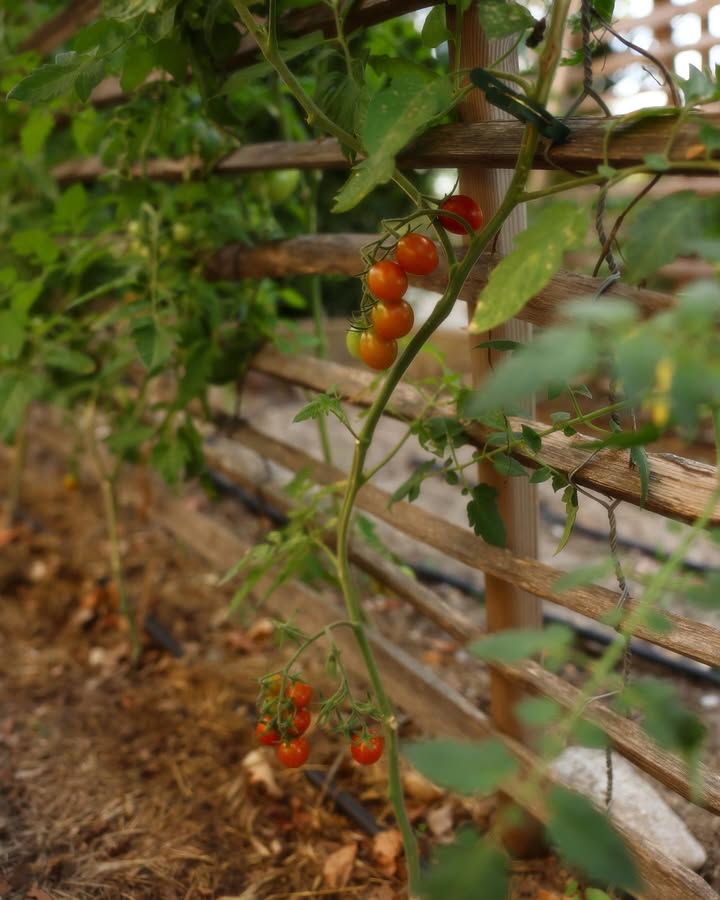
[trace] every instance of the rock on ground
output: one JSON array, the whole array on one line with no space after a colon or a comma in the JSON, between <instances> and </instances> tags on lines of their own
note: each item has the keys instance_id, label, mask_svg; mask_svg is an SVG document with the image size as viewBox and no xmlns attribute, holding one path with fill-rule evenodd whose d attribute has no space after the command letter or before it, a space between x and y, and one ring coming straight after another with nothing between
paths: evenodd
<instances>
[{"instance_id":1,"label":"rock on ground","mask_svg":"<svg viewBox=\"0 0 720 900\"><path fill-rule=\"evenodd\" d=\"M667 856L694 870L700 869L706 860L706 852L684 823L636 768L620 755L612 753L613 769L612 815L617 821L653 843ZM603 750L580 747L568 747L552 764L552 769L569 786L593 800L601 809L604 805L607 780L605 754Z\"/></svg>"}]
</instances>

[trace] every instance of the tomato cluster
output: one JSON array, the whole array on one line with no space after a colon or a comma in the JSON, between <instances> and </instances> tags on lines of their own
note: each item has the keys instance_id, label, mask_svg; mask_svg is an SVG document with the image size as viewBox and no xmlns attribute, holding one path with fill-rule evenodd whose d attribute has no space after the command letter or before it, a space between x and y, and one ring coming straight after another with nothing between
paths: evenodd
<instances>
[{"instance_id":1,"label":"tomato cluster","mask_svg":"<svg viewBox=\"0 0 720 900\"><path fill-rule=\"evenodd\" d=\"M262 745L275 746L278 759L287 767L299 767L307 761L310 751L310 745L307 739L303 736L310 726L312 719L308 706L312 698L313 691L310 685L300 680L292 680L285 688L285 700L281 702L279 697L282 683L281 675L274 675L263 684L265 699L263 706L269 710L261 716L256 726L256 736Z\"/></svg>"},{"instance_id":2,"label":"tomato cluster","mask_svg":"<svg viewBox=\"0 0 720 900\"><path fill-rule=\"evenodd\" d=\"M286 686L283 699L279 698L283 679L278 673L263 680L261 685L262 697L262 711L255 730L259 743L275 747L278 758L285 767L292 768L300 767L309 759L310 743L304 735L311 723L312 717L308 708L313 696L312 686L294 677ZM350 752L354 760L363 765L370 765L378 761L383 754L384 744L382 736L374 729L363 726L362 730L351 734Z\"/></svg>"},{"instance_id":3,"label":"tomato cluster","mask_svg":"<svg viewBox=\"0 0 720 900\"><path fill-rule=\"evenodd\" d=\"M399 239L394 249L395 261L384 259L373 263L367 274L367 290L372 298L372 304L347 333L347 348L350 355L361 360L370 368L381 371L386 370L395 362L398 354L397 340L409 334L414 324L414 314L410 305L403 299L408 287L408 274L429 275L435 270L439 262L438 252L433 240L412 231ZM444 201L439 208L452 215L439 215L438 220L446 230L462 234L482 228L483 213L471 197L453 194Z\"/></svg>"}]
</instances>

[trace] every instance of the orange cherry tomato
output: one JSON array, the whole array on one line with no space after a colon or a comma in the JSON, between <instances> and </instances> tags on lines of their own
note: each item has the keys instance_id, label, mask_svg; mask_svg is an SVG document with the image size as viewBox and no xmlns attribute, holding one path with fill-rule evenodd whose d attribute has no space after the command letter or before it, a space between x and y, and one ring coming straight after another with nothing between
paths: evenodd
<instances>
[{"instance_id":1,"label":"orange cherry tomato","mask_svg":"<svg viewBox=\"0 0 720 900\"><path fill-rule=\"evenodd\" d=\"M400 238L395 249L395 258L404 271L418 275L427 275L431 273L437 268L439 261L438 251L434 242L424 235L413 233L409 233Z\"/></svg>"},{"instance_id":2,"label":"orange cherry tomato","mask_svg":"<svg viewBox=\"0 0 720 900\"><path fill-rule=\"evenodd\" d=\"M405 271L396 263L390 260L381 260L371 266L367 278L367 287L374 297L387 303L397 303L402 299L408 287L408 280Z\"/></svg>"},{"instance_id":3,"label":"orange cherry tomato","mask_svg":"<svg viewBox=\"0 0 720 900\"><path fill-rule=\"evenodd\" d=\"M368 367L380 371L386 370L395 362L398 352L398 348L396 340L385 341L378 337L373 329L368 329L362 334L360 345L360 355L362 360Z\"/></svg>"},{"instance_id":4,"label":"orange cherry tomato","mask_svg":"<svg viewBox=\"0 0 720 900\"><path fill-rule=\"evenodd\" d=\"M414 323L414 314L411 305L404 300L397 304L389 306L381 302L377 303L373 308L371 316L374 330L378 337L386 341L403 337L411 331Z\"/></svg>"}]
</instances>

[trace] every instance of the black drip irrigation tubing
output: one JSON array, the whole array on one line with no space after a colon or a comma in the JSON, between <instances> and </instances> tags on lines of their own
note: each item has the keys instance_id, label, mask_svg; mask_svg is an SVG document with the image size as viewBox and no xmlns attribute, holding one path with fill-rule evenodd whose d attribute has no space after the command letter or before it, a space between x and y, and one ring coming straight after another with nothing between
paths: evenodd
<instances>
[{"instance_id":1,"label":"black drip irrigation tubing","mask_svg":"<svg viewBox=\"0 0 720 900\"><path fill-rule=\"evenodd\" d=\"M668 655L646 642L632 639L631 646L633 656L689 678L720 686L720 670L706 667L692 660ZM210 469L208 475L217 490L240 503L253 513L265 516L278 526L286 524L288 520L286 515L239 486L217 471ZM478 600L484 601L484 592L468 581L457 576L420 564L406 564L420 581L433 584L443 584L453 587ZM615 637L595 627L580 625L550 613L545 613L542 618L545 624L558 623L567 626L582 640L606 647ZM622 545L647 552L655 558L664 558L652 547L623 540ZM695 571L716 571L715 569L686 561L684 566ZM584 528L583 531L593 532L590 536L607 541L607 535L602 531ZM543 513L544 518L553 514Z\"/></svg>"}]
</instances>

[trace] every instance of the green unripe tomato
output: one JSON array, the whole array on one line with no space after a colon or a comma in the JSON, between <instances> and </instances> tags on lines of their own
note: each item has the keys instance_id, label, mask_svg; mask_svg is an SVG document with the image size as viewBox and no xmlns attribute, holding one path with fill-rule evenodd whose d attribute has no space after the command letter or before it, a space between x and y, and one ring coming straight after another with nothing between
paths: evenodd
<instances>
[{"instance_id":1,"label":"green unripe tomato","mask_svg":"<svg viewBox=\"0 0 720 900\"><path fill-rule=\"evenodd\" d=\"M290 198L297 189L300 181L300 172L296 169L284 169L270 172L267 177L268 181L268 195L271 202L275 204L281 203Z\"/></svg>"},{"instance_id":2,"label":"green unripe tomato","mask_svg":"<svg viewBox=\"0 0 720 900\"><path fill-rule=\"evenodd\" d=\"M350 328L346 334L346 344L349 354L356 359L360 359L360 344L362 333L362 331L355 328Z\"/></svg>"},{"instance_id":3,"label":"green unripe tomato","mask_svg":"<svg viewBox=\"0 0 720 900\"><path fill-rule=\"evenodd\" d=\"M172 234L173 240L179 243L184 243L190 238L190 230L188 226L181 222L175 222L172 226Z\"/></svg>"}]
</instances>

